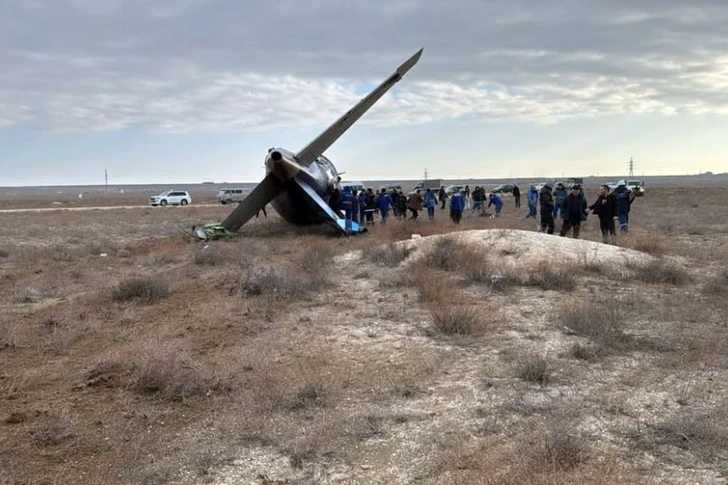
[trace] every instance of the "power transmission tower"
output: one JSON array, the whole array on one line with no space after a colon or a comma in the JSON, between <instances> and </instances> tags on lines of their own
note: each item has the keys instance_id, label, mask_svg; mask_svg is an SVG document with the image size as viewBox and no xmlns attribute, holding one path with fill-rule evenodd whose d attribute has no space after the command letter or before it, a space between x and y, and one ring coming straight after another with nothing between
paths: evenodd
<instances>
[{"instance_id":1,"label":"power transmission tower","mask_svg":"<svg viewBox=\"0 0 728 485\"><path fill-rule=\"evenodd\" d=\"M629 171L629 176L630 178L634 177L634 163L632 157L630 158Z\"/></svg>"}]
</instances>

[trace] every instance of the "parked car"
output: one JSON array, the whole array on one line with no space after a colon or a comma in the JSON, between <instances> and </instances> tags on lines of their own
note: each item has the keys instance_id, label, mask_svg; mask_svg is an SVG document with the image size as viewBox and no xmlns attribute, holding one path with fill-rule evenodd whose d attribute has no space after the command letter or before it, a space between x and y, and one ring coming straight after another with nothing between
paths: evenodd
<instances>
[{"instance_id":1,"label":"parked car","mask_svg":"<svg viewBox=\"0 0 728 485\"><path fill-rule=\"evenodd\" d=\"M446 187L445 188L447 195L452 195L455 191L457 189L462 192L463 191L465 186L463 185L450 185Z\"/></svg>"},{"instance_id":2,"label":"parked car","mask_svg":"<svg viewBox=\"0 0 728 485\"><path fill-rule=\"evenodd\" d=\"M358 192L364 190L364 184L360 181L342 181L340 184L342 191L346 186L351 187L352 192Z\"/></svg>"},{"instance_id":3,"label":"parked car","mask_svg":"<svg viewBox=\"0 0 728 485\"><path fill-rule=\"evenodd\" d=\"M156 196L149 197L149 205L154 206L178 205L185 206L192 203L191 195L186 191L166 191Z\"/></svg>"},{"instance_id":4,"label":"parked car","mask_svg":"<svg viewBox=\"0 0 728 485\"><path fill-rule=\"evenodd\" d=\"M225 189L220 189L217 195L217 200L223 205L235 202L239 203L247 196L250 191L249 189L235 188L227 188Z\"/></svg>"},{"instance_id":5,"label":"parked car","mask_svg":"<svg viewBox=\"0 0 728 485\"><path fill-rule=\"evenodd\" d=\"M608 184L611 190L613 190L617 188L620 182L626 182L626 187L634 193L634 196L645 196L645 191L644 182L641 180L623 180Z\"/></svg>"},{"instance_id":6,"label":"parked car","mask_svg":"<svg viewBox=\"0 0 728 485\"><path fill-rule=\"evenodd\" d=\"M490 192L495 193L512 193L515 187L515 184L502 184L492 189Z\"/></svg>"}]
</instances>

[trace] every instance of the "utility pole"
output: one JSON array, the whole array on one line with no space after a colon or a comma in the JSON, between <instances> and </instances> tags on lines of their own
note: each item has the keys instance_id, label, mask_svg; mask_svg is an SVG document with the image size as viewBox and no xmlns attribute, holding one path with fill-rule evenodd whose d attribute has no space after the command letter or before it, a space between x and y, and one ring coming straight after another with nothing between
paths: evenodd
<instances>
[{"instance_id":1,"label":"utility pole","mask_svg":"<svg viewBox=\"0 0 728 485\"><path fill-rule=\"evenodd\" d=\"M629 169L629 176L630 178L634 177L634 163L632 157L630 158Z\"/></svg>"},{"instance_id":2,"label":"utility pole","mask_svg":"<svg viewBox=\"0 0 728 485\"><path fill-rule=\"evenodd\" d=\"M105 190L107 194L108 192L108 176L107 169L105 169Z\"/></svg>"},{"instance_id":3,"label":"utility pole","mask_svg":"<svg viewBox=\"0 0 728 485\"><path fill-rule=\"evenodd\" d=\"M425 169L424 174L424 180L427 181L428 179L428 173L427 169Z\"/></svg>"}]
</instances>

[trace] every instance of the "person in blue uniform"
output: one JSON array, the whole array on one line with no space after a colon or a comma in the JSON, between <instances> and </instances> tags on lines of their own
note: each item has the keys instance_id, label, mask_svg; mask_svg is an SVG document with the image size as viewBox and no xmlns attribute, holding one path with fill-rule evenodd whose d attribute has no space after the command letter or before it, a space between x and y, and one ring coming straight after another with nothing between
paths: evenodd
<instances>
[{"instance_id":1,"label":"person in blue uniform","mask_svg":"<svg viewBox=\"0 0 728 485\"><path fill-rule=\"evenodd\" d=\"M495 206L495 214L498 218L500 214L503 206L503 202L502 198L498 195L492 192L489 196L489 203L487 207L490 209L491 205Z\"/></svg>"}]
</instances>

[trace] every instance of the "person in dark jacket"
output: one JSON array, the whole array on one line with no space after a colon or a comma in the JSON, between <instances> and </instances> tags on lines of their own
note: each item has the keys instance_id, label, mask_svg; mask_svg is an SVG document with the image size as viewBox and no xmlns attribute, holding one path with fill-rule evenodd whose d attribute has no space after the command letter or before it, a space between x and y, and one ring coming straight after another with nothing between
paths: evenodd
<instances>
[{"instance_id":1,"label":"person in dark jacket","mask_svg":"<svg viewBox=\"0 0 728 485\"><path fill-rule=\"evenodd\" d=\"M398 216L402 218L402 219L406 219L407 213L407 198L400 190L398 198Z\"/></svg>"},{"instance_id":2,"label":"person in dark jacket","mask_svg":"<svg viewBox=\"0 0 728 485\"><path fill-rule=\"evenodd\" d=\"M339 204L340 209L344 211L345 217L345 227L346 235L349 236L352 230L353 197L351 186L345 186L341 194Z\"/></svg>"},{"instance_id":3,"label":"person in dark jacket","mask_svg":"<svg viewBox=\"0 0 728 485\"><path fill-rule=\"evenodd\" d=\"M394 191L393 189L390 195L391 206L393 211L394 218L398 217L398 203L399 195L396 189Z\"/></svg>"},{"instance_id":4,"label":"person in dark jacket","mask_svg":"<svg viewBox=\"0 0 728 485\"><path fill-rule=\"evenodd\" d=\"M481 191L479 186L476 186L472 194L473 206L472 211L478 213L482 212L483 208L483 194Z\"/></svg>"},{"instance_id":5,"label":"person in dark jacket","mask_svg":"<svg viewBox=\"0 0 728 485\"><path fill-rule=\"evenodd\" d=\"M410 194L408 200L408 208L412 213L411 220L418 220L418 212L422 210L424 201L419 189L417 189L414 193Z\"/></svg>"},{"instance_id":6,"label":"person in dark jacket","mask_svg":"<svg viewBox=\"0 0 728 485\"><path fill-rule=\"evenodd\" d=\"M548 181L544 186L539 193L539 197L541 216L541 231L550 234L554 234L555 229L554 214L554 200L552 192L552 182Z\"/></svg>"},{"instance_id":7,"label":"person in dark jacket","mask_svg":"<svg viewBox=\"0 0 728 485\"><path fill-rule=\"evenodd\" d=\"M366 203L366 191L362 189L359 193L358 198L359 214L359 218L360 224L365 225Z\"/></svg>"},{"instance_id":8,"label":"person in dark jacket","mask_svg":"<svg viewBox=\"0 0 728 485\"><path fill-rule=\"evenodd\" d=\"M373 192L372 188L368 188L366 192L365 199L366 207L365 212L367 224L374 224L374 213L376 209L376 197Z\"/></svg>"},{"instance_id":9,"label":"person in dark jacket","mask_svg":"<svg viewBox=\"0 0 728 485\"><path fill-rule=\"evenodd\" d=\"M628 189L624 180L618 181L618 186L614 191L614 195L617 200L618 206L618 216L621 232L628 232L629 216L632 203L634 200L634 195L632 191Z\"/></svg>"},{"instance_id":10,"label":"person in dark jacket","mask_svg":"<svg viewBox=\"0 0 728 485\"><path fill-rule=\"evenodd\" d=\"M340 184L341 180L341 177L337 177L336 181L332 182L329 188L330 195L329 202L330 207L338 217L340 217L339 206L340 201L341 197L341 188Z\"/></svg>"},{"instance_id":11,"label":"person in dark jacket","mask_svg":"<svg viewBox=\"0 0 728 485\"><path fill-rule=\"evenodd\" d=\"M441 203L441 210L445 210L446 201L448 197L446 192L444 186L441 186L438 196L438 198Z\"/></svg>"},{"instance_id":12,"label":"person in dark jacket","mask_svg":"<svg viewBox=\"0 0 728 485\"><path fill-rule=\"evenodd\" d=\"M563 222L562 228L560 234L563 237L567 235L573 227L573 238L579 239L580 230L586 207L584 195L581 191L581 185L575 184L572 188L571 192L564 201Z\"/></svg>"},{"instance_id":13,"label":"person in dark jacket","mask_svg":"<svg viewBox=\"0 0 728 485\"><path fill-rule=\"evenodd\" d=\"M356 190L352 190L352 221L355 223L359 224L359 216L360 212L359 205L359 201L358 194Z\"/></svg>"},{"instance_id":14,"label":"person in dark jacket","mask_svg":"<svg viewBox=\"0 0 728 485\"><path fill-rule=\"evenodd\" d=\"M521 206L521 195L519 187L516 184L513 189L513 195L515 203L515 208L520 208Z\"/></svg>"},{"instance_id":15,"label":"person in dark jacket","mask_svg":"<svg viewBox=\"0 0 728 485\"><path fill-rule=\"evenodd\" d=\"M618 215L618 205L616 197L611 191L608 185L601 185L600 194L597 200L589 208L600 219L600 227L602 234L604 244L616 244L616 240L615 219Z\"/></svg>"},{"instance_id":16,"label":"person in dark jacket","mask_svg":"<svg viewBox=\"0 0 728 485\"><path fill-rule=\"evenodd\" d=\"M377 201L377 208L379 209L382 221L382 223L386 223L388 216L389 211L392 204L391 197L387 194L386 189L382 188L380 192Z\"/></svg>"},{"instance_id":17,"label":"person in dark jacket","mask_svg":"<svg viewBox=\"0 0 728 485\"><path fill-rule=\"evenodd\" d=\"M453 221L457 224L459 224L461 220L464 208L464 202L462 194L460 194L459 189L455 189L455 191L451 197L450 204L450 214Z\"/></svg>"}]
</instances>

